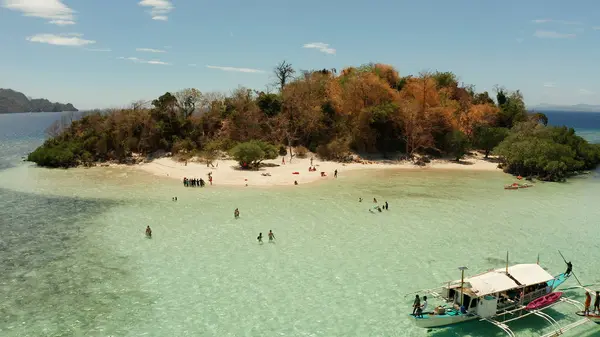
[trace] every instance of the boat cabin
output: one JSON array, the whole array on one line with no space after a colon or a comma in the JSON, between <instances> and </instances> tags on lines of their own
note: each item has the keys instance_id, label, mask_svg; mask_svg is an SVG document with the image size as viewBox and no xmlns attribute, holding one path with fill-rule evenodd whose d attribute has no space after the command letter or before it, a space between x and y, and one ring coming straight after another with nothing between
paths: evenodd
<instances>
[{"instance_id":1,"label":"boat cabin","mask_svg":"<svg viewBox=\"0 0 600 337\"><path fill-rule=\"evenodd\" d=\"M490 317L495 315L498 310L506 310L520 305L524 305L553 291L548 282L555 278L537 264L519 264L503 269L493 270L467 278L461 284L460 280L452 282L442 289L441 295L447 302L452 303L455 308L463 307L461 311L483 317Z\"/></svg>"}]
</instances>

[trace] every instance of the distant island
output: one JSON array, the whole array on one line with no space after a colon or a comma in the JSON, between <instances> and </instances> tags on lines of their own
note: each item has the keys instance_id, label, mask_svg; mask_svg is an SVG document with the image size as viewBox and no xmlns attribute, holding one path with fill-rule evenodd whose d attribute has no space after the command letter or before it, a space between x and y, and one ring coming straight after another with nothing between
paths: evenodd
<instances>
[{"instance_id":1,"label":"distant island","mask_svg":"<svg viewBox=\"0 0 600 337\"><path fill-rule=\"evenodd\" d=\"M306 158L308 152L315 153L322 162L364 162L360 157L375 155L388 161L407 162L423 167L440 158L459 164L464 156L478 152L486 161L491 153L494 161L507 173L549 181L563 181L569 176L593 169L600 163L600 145L588 143L571 128L549 126L546 114L527 111L521 92L498 88L493 99L488 92L477 92L473 86L459 85L457 76L450 72L427 72L401 77L393 67L383 64L367 64L342 70L328 69L297 72L290 64L283 61L274 70L274 76L278 81L275 93L239 88L230 95L218 93L202 93L195 89L186 89L173 94L168 92L152 101L150 107L138 102L127 109L85 113L80 119L59 121L49 128L49 139L28 156L28 160L45 167L64 168L108 162L133 163L150 160L166 153L181 161L199 158L209 166L215 158L232 158L241 171L258 170L279 156L289 156L288 164L294 158Z\"/></svg>"},{"instance_id":2,"label":"distant island","mask_svg":"<svg viewBox=\"0 0 600 337\"><path fill-rule=\"evenodd\" d=\"M600 113L600 105L577 104L575 105L558 105L543 103L539 104L530 108L533 110L542 111L553 111L576 112L595 112Z\"/></svg>"},{"instance_id":3,"label":"distant island","mask_svg":"<svg viewBox=\"0 0 600 337\"><path fill-rule=\"evenodd\" d=\"M46 112L79 111L70 103L65 104L59 103L53 103L46 99L30 99L22 93L9 89L4 89L0 88L0 113L11 113L34 112Z\"/></svg>"}]
</instances>

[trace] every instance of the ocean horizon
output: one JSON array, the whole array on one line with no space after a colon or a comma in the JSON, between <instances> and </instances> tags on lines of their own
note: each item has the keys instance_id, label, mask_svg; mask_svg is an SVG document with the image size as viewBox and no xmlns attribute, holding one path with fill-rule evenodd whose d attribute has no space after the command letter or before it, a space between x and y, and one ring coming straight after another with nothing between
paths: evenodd
<instances>
[{"instance_id":1,"label":"ocean horizon","mask_svg":"<svg viewBox=\"0 0 600 337\"><path fill-rule=\"evenodd\" d=\"M600 216L600 181L598 171L569 179L566 183L536 183L534 188L514 191L502 189L515 178L500 172L412 170L369 170L346 173L341 168L339 179L293 187L245 188L214 186L201 189L184 188L180 182L134 170L120 168L48 170L22 160L46 139L44 131L62 113L0 114L0 268L0 288L5 298L0 304L0 336L434 336L505 336L501 330L485 322L472 322L428 333L414 326L409 316L413 297L404 295L460 278L459 266L468 266L467 276L504 265L507 250L510 263L535 263L539 254L540 264L555 276L566 268L558 250L573 262L575 274L585 284L600 284L600 274L595 270L600 244L597 221ZM546 111L550 125L566 125L591 142L600 143L600 113ZM518 336L537 336L552 329L542 318L530 317L509 324ZM563 305L545 311L564 325L577 319L575 308ZM587 324L563 336L598 336L600 327ZM381 213L369 213L373 198L389 202L390 209ZM272 229L277 243L257 244L256 237L260 231L265 236ZM584 293L572 288L564 294L581 301ZM146 225L153 229L152 240L143 236ZM242 215L236 221L232 213L237 207ZM564 288L574 287L577 281L570 279Z\"/></svg>"}]
</instances>

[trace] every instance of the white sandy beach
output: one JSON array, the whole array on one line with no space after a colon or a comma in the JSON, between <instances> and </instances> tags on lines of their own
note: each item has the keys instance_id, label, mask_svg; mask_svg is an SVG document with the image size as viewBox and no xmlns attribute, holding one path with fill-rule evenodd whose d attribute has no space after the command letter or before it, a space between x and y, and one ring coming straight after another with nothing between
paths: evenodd
<instances>
[{"instance_id":1,"label":"white sandy beach","mask_svg":"<svg viewBox=\"0 0 600 337\"><path fill-rule=\"evenodd\" d=\"M433 160L424 167L417 166L407 161L372 161L366 164L356 163L343 163L322 161L313 156L313 166L316 167L316 171L309 172L311 160L310 154L307 158L294 158L290 164L288 155L285 159L285 164L283 165L280 157L274 160L267 160L262 163L276 165L272 167L264 167L257 171L244 171L238 169L238 163L233 160L217 160L213 162L214 167L207 167L205 162L190 161L186 164L167 157L157 159L150 162L138 164L133 167L156 175L181 180L185 177L190 178L202 178L209 184L207 176L212 171L213 185L260 186L275 186L286 185L293 186L295 181L302 184L330 179L334 179L334 173L336 169L341 177L345 172L358 170L373 169L400 169L423 170L437 169L452 170L495 171L501 172L496 163L484 160L481 155L466 157L459 163L446 160ZM322 177L320 172L325 172L326 176Z\"/></svg>"}]
</instances>

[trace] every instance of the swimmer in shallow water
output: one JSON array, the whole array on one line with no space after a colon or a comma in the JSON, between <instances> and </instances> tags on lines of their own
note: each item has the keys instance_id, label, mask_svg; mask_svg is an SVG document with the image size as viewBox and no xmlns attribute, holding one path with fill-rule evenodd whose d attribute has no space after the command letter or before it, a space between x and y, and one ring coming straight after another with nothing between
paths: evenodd
<instances>
[{"instance_id":1,"label":"swimmer in shallow water","mask_svg":"<svg viewBox=\"0 0 600 337\"><path fill-rule=\"evenodd\" d=\"M264 243L262 241L262 231L257 238L257 239L260 244Z\"/></svg>"},{"instance_id":2,"label":"swimmer in shallow water","mask_svg":"<svg viewBox=\"0 0 600 337\"><path fill-rule=\"evenodd\" d=\"M236 208L234 212L234 215L235 219L238 219L240 215L239 212L238 208Z\"/></svg>"},{"instance_id":3,"label":"swimmer in shallow water","mask_svg":"<svg viewBox=\"0 0 600 337\"><path fill-rule=\"evenodd\" d=\"M273 233L271 229L268 234L269 240L269 242L272 242L275 238L274 234Z\"/></svg>"},{"instance_id":4,"label":"swimmer in shallow water","mask_svg":"<svg viewBox=\"0 0 600 337\"><path fill-rule=\"evenodd\" d=\"M151 237L152 235L152 231L148 225L145 232L145 234L147 237Z\"/></svg>"}]
</instances>

